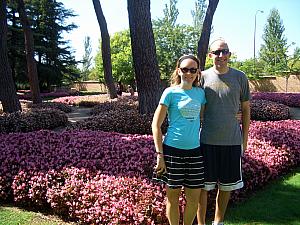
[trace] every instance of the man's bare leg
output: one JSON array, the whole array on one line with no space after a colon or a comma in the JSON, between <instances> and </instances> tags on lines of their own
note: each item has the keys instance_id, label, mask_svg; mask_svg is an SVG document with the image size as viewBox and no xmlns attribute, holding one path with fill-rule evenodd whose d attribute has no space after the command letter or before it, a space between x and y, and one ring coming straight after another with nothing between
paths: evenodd
<instances>
[{"instance_id":1,"label":"man's bare leg","mask_svg":"<svg viewBox=\"0 0 300 225\"><path fill-rule=\"evenodd\" d=\"M207 203L207 199L208 193L207 191L202 189L200 194L200 198L198 206L197 215L197 219L198 225L204 225L205 223L206 217Z\"/></svg>"},{"instance_id":2,"label":"man's bare leg","mask_svg":"<svg viewBox=\"0 0 300 225\"><path fill-rule=\"evenodd\" d=\"M214 220L215 224L217 224L224 221L224 218L227 207L230 197L230 191L226 191L218 190L217 196L216 199L216 205L215 216Z\"/></svg>"}]
</instances>

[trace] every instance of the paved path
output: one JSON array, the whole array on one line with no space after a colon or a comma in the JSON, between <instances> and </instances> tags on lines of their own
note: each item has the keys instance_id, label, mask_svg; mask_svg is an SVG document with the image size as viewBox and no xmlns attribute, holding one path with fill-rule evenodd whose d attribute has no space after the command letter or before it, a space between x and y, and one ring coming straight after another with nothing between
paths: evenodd
<instances>
[{"instance_id":1,"label":"paved path","mask_svg":"<svg viewBox=\"0 0 300 225\"><path fill-rule=\"evenodd\" d=\"M90 113L92 109L93 108L83 107L73 107L73 111L71 113L67 113L68 118L69 122L75 122L86 119L91 116Z\"/></svg>"},{"instance_id":2,"label":"paved path","mask_svg":"<svg viewBox=\"0 0 300 225\"><path fill-rule=\"evenodd\" d=\"M294 108L290 107L290 109L291 119L298 120L300 120L300 108Z\"/></svg>"}]
</instances>

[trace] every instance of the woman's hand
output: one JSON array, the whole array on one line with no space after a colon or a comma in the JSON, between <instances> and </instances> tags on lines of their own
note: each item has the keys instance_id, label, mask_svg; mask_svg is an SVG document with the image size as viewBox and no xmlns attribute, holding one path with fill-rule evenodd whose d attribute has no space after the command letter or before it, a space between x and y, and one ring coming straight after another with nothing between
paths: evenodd
<instances>
[{"instance_id":1,"label":"woman's hand","mask_svg":"<svg viewBox=\"0 0 300 225\"><path fill-rule=\"evenodd\" d=\"M157 156L157 163L155 167L155 170L158 176L160 176L165 173L167 172L166 169L166 167L163 155L159 154Z\"/></svg>"},{"instance_id":2,"label":"woman's hand","mask_svg":"<svg viewBox=\"0 0 300 225\"><path fill-rule=\"evenodd\" d=\"M243 113L239 112L235 115L235 117L239 122L240 124L242 121L242 114Z\"/></svg>"}]
</instances>

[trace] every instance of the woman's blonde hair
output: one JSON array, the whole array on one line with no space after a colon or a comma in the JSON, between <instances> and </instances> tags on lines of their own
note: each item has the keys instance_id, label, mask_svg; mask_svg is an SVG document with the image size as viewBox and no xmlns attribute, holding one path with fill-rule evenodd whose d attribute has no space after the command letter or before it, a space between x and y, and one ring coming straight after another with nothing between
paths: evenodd
<instances>
[{"instance_id":1,"label":"woman's blonde hair","mask_svg":"<svg viewBox=\"0 0 300 225\"><path fill-rule=\"evenodd\" d=\"M186 59L191 59L193 60L197 63L197 67L198 71L200 67L200 62L198 58L193 55L183 55L177 60L176 67L173 73L170 78L171 87L172 86L179 85L181 82L181 77L178 73L178 68L180 68L180 65L182 61ZM197 76L197 77L193 83L193 86L197 86L196 87L200 86L200 76Z\"/></svg>"}]
</instances>

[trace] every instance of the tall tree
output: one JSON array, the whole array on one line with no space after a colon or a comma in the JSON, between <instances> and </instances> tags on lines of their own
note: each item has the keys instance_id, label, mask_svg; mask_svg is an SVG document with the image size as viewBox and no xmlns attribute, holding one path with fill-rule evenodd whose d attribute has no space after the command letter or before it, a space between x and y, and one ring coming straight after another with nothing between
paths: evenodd
<instances>
[{"instance_id":1,"label":"tall tree","mask_svg":"<svg viewBox=\"0 0 300 225\"><path fill-rule=\"evenodd\" d=\"M191 12L193 19L193 24L195 29L201 31L202 29L203 22L205 14L206 7L205 0L199 0L195 1L195 10L192 10Z\"/></svg>"},{"instance_id":2,"label":"tall tree","mask_svg":"<svg viewBox=\"0 0 300 225\"><path fill-rule=\"evenodd\" d=\"M284 71L288 71L288 55L287 57L288 47L287 40L283 34L285 30L283 23L280 17L279 11L276 9L272 9L268 17L267 22L264 29L263 39L263 43L260 50L260 58L266 65L266 69L268 73L273 74L280 74Z\"/></svg>"},{"instance_id":3,"label":"tall tree","mask_svg":"<svg viewBox=\"0 0 300 225\"><path fill-rule=\"evenodd\" d=\"M93 3L97 18L100 27L101 37L102 41L101 42L102 57L103 61L104 73L104 78L106 82L106 84L108 88L109 95L111 99L116 98L117 98L116 87L115 89L114 81L112 75L111 53L110 46L110 37L108 32L107 25L101 6L100 1L98 0L93 0Z\"/></svg>"},{"instance_id":4,"label":"tall tree","mask_svg":"<svg viewBox=\"0 0 300 225\"><path fill-rule=\"evenodd\" d=\"M200 39L198 42L198 54L197 54L200 61L200 69L203 70L204 70L207 52L208 50L209 41L211 32L212 22L215 11L219 2L219 0L209 0L209 4L207 9L203 25L201 34Z\"/></svg>"},{"instance_id":5,"label":"tall tree","mask_svg":"<svg viewBox=\"0 0 300 225\"><path fill-rule=\"evenodd\" d=\"M14 82L12 76L12 71L10 67L8 58L7 41L7 34L8 28L7 30L6 8L6 0L1 0L0 11L0 66L0 98L4 112L8 112L8 113L17 111L21 110L21 106L17 96Z\"/></svg>"},{"instance_id":6,"label":"tall tree","mask_svg":"<svg viewBox=\"0 0 300 225\"><path fill-rule=\"evenodd\" d=\"M135 88L135 81L133 68L132 53L130 39L130 33L128 29L122 31L114 33L111 39L111 48L112 68L112 72L114 80L128 85L129 84ZM99 76L98 75L99 80L103 82L103 68L102 57L100 51L98 51L95 60L95 66Z\"/></svg>"},{"instance_id":7,"label":"tall tree","mask_svg":"<svg viewBox=\"0 0 300 225\"><path fill-rule=\"evenodd\" d=\"M65 9L62 3L55 0L24 0L27 16L30 20L34 41L34 52L37 63L37 68L39 76L40 88L47 89L49 90L51 85L59 85L65 82L76 79L81 72L74 67L77 63L74 56L68 41L63 36L64 32L68 32L77 27L78 26L66 22L67 19L74 16L73 11ZM24 49L24 36L22 31L22 27L17 10L17 4L12 4L17 2L17 0L8 1L7 9L8 13L8 41L9 57L15 76L14 76L17 85L28 87L28 81L26 67L26 57Z\"/></svg>"},{"instance_id":8,"label":"tall tree","mask_svg":"<svg viewBox=\"0 0 300 225\"><path fill-rule=\"evenodd\" d=\"M92 59L91 52L92 54L91 40L89 36L86 36L84 42L84 50L85 50L82 61L82 72L81 70L82 76L82 80L86 81L88 78L90 72L90 68L92 63Z\"/></svg>"},{"instance_id":9,"label":"tall tree","mask_svg":"<svg viewBox=\"0 0 300 225\"><path fill-rule=\"evenodd\" d=\"M158 103L162 91L160 79L160 74L157 61L154 37L152 28L150 8L150 0L127 0L130 32L131 40L132 51L133 61L137 86L139 105L139 112L142 114L150 113L154 113Z\"/></svg>"},{"instance_id":10,"label":"tall tree","mask_svg":"<svg viewBox=\"0 0 300 225\"><path fill-rule=\"evenodd\" d=\"M23 28L25 43L25 48L27 65L27 69L29 82L32 98L32 100L34 104L41 103L42 101L40 93L39 83L36 62L34 58L34 41L32 31L30 27L30 24L25 11L25 8L23 0L17 0L18 4L18 10L20 17L21 23Z\"/></svg>"},{"instance_id":11,"label":"tall tree","mask_svg":"<svg viewBox=\"0 0 300 225\"><path fill-rule=\"evenodd\" d=\"M194 26L182 25L176 23L178 14L178 10L176 6L176 1L170 0L169 7L166 3L164 11L163 9L164 15L163 19L153 20L153 27L155 38L156 49L159 65L162 80L163 79L168 79L173 72L176 61L181 55L186 54L197 54L197 42L199 38L200 32L202 28L204 14L206 5L199 0L196 4L195 11L192 11L192 13L194 20L197 20L197 27L195 24Z\"/></svg>"},{"instance_id":12,"label":"tall tree","mask_svg":"<svg viewBox=\"0 0 300 225\"><path fill-rule=\"evenodd\" d=\"M165 9L163 10L164 14L164 18L163 19L164 23L165 23L171 26L172 27L174 27L176 23L179 12L176 6L177 2L177 0L169 0L169 7L168 4L165 4Z\"/></svg>"}]
</instances>

